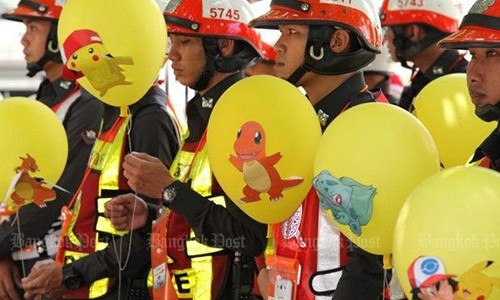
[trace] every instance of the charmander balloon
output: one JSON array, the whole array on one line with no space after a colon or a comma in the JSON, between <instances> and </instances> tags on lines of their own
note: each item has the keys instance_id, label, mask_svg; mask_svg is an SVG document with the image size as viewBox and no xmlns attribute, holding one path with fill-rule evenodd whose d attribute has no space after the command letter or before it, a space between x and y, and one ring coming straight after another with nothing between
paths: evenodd
<instances>
[{"instance_id":1,"label":"charmander balloon","mask_svg":"<svg viewBox=\"0 0 500 300\"><path fill-rule=\"evenodd\" d=\"M4 208L11 213L16 211L20 207L27 204L34 203L41 207L45 206L45 202L54 200L56 196L52 184L56 183L64 170L67 158L68 147L66 134L63 125L54 112L45 105L38 101L23 97L13 97L0 101L0 130L4 146L0 148L0 201L4 203Z\"/></svg>"},{"instance_id":2,"label":"charmander balloon","mask_svg":"<svg viewBox=\"0 0 500 300\"><path fill-rule=\"evenodd\" d=\"M278 223L290 217L299 206L311 187L314 155L321 135L320 125L316 113L308 100L296 87L281 79L266 75L259 75L243 79L232 86L223 94L214 107L207 129L207 148L209 161L214 174L223 189L233 202L251 217L260 222L269 224Z\"/></svg>"},{"instance_id":3,"label":"charmander balloon","mask_svg":"<svg viewBox=\"0 0 500 300\"><path fill-rule=\"evenodd\" d=\"M137 1L133 0L110 0L106 1L98 0L71 0L66 3L62 11L58 28L58 38L62 46L62 53L65 64L64 77L68 79L76 80L87 90L96 97L110 105L121 107L123 114L126 107L136 102L144 95L154 82L164 62L166 51L166 26L162 13L154 0Z\"/></svg>"}]
</instances>

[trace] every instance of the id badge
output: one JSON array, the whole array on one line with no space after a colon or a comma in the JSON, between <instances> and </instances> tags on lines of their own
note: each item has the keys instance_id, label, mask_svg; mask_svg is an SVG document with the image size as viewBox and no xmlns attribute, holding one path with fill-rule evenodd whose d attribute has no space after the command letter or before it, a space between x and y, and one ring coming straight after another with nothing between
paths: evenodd
<instances>
[{"instance_id":1,"label":"id badge","mask_svg":"<svg viewBox=\"0 0 500 300\"><path fill-rule=\"evenodd\" d=\"M273 255L270 256L266 257L266 265L269 273L268 300L296 300L297 286L300 281L300 264L297 259Z\"/></svg>"},{"instance_id":2,"label":"id badge","mask_svg":"<svg viewBox=\"0 0 500 300\"><path fill-rule=\"evenodd\" d=\"M151 261L153 273L153 299L166 300L177 300L177 295L173 286L168 269L167 260L167 243L166 241L169 212L164 212L152 223L151 244Z\"/></svg>"}]
</instances>

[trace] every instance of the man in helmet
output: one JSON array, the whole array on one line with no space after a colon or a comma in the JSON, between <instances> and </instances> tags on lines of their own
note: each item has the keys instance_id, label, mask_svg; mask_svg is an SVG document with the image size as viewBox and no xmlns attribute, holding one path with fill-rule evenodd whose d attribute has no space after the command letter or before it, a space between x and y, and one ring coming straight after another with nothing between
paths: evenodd
<instances>
[{"instance_id":1,"label":"man in helmet","mask_svg":"<svg viewBox=\"0 0 500 300\"><path fill-rule=\"evenodd\" d=\"M165 10L165 18L168 28L170 40L169 56L177 81L193 89L198 93L188 102L186 110L189 134L169 170L159 160L144 153L133 153L125 156L124 173L130 186L136 192L154 198L163 198L163 204L172 210L167 228L167 240L170 272L179 298L196 299L249 299L252 295L253 257L262 253L266 244L267 226L253 220L227 198L212 175L205 146L206 130L210 116L221 94L233 84L243 78L243 70L255 59L259 57L260 43L257 33L246 24L253 16L246 0L206 0L202 1L183 0L169 2ZM107 207L119 207L136 212L134 227L147 224L144 230L149 231L150 221L155 218L156 210L147 208L143 202L132 194L118 197L107 203ZM148 252L137 257L131 256L130 260L147 262ZM107 214L113 220L120 219L119 210ZM130 224L114 225L118 229L130 228Z\"/></svg>"},{"instance_id":2,"label":"man in helmet","mask_svg":"<svg viewBox=\"0 0 500 300\"><path fill-rule=\"evenodd\" d=\"M275 59L276 53L273 48L274 43L275 43L279 36L279 34L276 30L262 29L258 29L257 31L260 37L262 46L262 52L261 50L262 57L246 68L245 73L246 76L263 75L274 75L273 67ZM271 0L249 0L254 15L259 15L267 11Z\"/></svg>"},{"instance_id":3,"label":"man in helmet","mask_svg":"<svg viewBox=\"0 0 500 300\"><path fill-rule=\"evenodd\" d=\"M447 35L456 31L458 27L458 21L462 15L461 3L457 0L412 1L385 0L381 8L380 17L382 25L387 27L386 38L391 56L395 61L399 61L403 67L411 68L413 72L411 83L404 91L399 102L400 107L412 111L414 98L428 83L440 76L452 73L464 73L468 62L457 50L448 50L437 47L436 43ZM409 67L408 62L413 63Z\"/></svg>"},{"instance_id":4,"label":"man in helmet","mask_svg":"<svg viewBox=\"0 0 500 300\"><path fill-rule=\"evenodd\" d=\"M277 53L274 70L278 76L304 88L318 115L322 131L344 110L356 105L377 100L377 96L369 92L360 70L374 60L382 45L381 25L370 0L347 1L297 0L272 0L269 12L251 21L253 27L279 29L281 35L274 47ZM352 245L348 247L344 236L340 237L338 230L332 227L321 213L315 193L310 193L295 214L289 220L273 226L275 245L275 253L279 256L298 259L301 265L300 284L297 285L296 295L297 299L312 299L321 295L330 297L333 293L335 299L379 299L383 288L383 273L381 257L370 254ZM300 240L289 234L290 228L300 228ZM339 281L341 268L345 269Z\"/></svg>"},{"instance_id":5,"label":"man in helmet","mask_svg":"<svg viewBox=\"0 0 500 300\"><path fill-rule=\"evenodd\" d=\"M382 53L377 55L374 61L362 69L365 81L370 91L375 91L380 89L392 104L398 104L403 88L403 84L399 75L395 72L397 63L392 60L388 51L387 47L382 47Z\"/></svg>"},{"instance_id":6,"label":"man in helmet","mask_svg":"<svg viewBox=\"0 0 500 300\"><path fill-rule=\"evenodd\" d=\"M476 108L474 113L485 122L500 122L500 116L500 73L498 72L500 64L500 0L478 0L473 5L467 15L463 18L458 31L439 42L439 46L448 49L465 49L469 51L472 57L467 69L467 81L470 97ZM471 162L476 162L485 167L500 171L500 128L498 127L488 136L475 152Z\"/></svg>"},{"instance_id":7,"label":"man in helmet","mask_svg":"<svg viewBox=\"0 0 500 300\"><path fill-rule=\"evenodd\" d=\"M21 208L17 218L12 217L0 225L0 296L6 299L18 299L15 290L15 286L20 287L20 277L28 273L35 261L54 255L60 229L60 223L58 219L61 207L69 202L71 195L77 188L82 178L89 155L96 136L103 111L102 104L87 93L80 89L75 82L67 81L61 78L63 67L57 36L57 26L62 7L58 5L56 0L22 0L15 9L1 15L6 19L22 22L26 25L26 30L21 40L23 46L28 71L27 75L31 77L41 71L45 71L45 79L40 86L36 96L38 100L50 107L58 116L63 123L67 134L69 145L69 153L67 163L63 174L55 187L57 196L55 201L47 203L47 207L39 208L33 204ZM14 219L20 222L14 226ZM22 229L19 233L17 225ZM61 159L54 156L54 160ZM12 260L16 261L16 268Z\"/></svg>"}]
</instances>

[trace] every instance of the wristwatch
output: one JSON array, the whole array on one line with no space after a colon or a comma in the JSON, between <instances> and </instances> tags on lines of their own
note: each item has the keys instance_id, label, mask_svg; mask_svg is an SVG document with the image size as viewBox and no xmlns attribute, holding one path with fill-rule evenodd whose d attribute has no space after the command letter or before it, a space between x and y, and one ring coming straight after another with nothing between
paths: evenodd
<instances>
[{"instance_id":1,"label":"wristwatch","mask_svg":"<svg viewBox=\"0 0 500 300\"><path fill-rule=\"evenodd\" d=\"M166 186L162 191L163 204L168 207L173 201L177 194L177 190L173 184Z\"/></svg>"},{"instance_id":2,"label":"wristwatch","mask_svg":"<svg viewBox=\"0 0 500 300\"><path fill-rule=\"evenodd\" d=\"M72 265L64 265L62 271L63 269L63 283L64 287L70 290L74 290L79 288L83 285L83 281L80 275L76 272L74 270L71 266Z\"/></svg>"}]
</instances>

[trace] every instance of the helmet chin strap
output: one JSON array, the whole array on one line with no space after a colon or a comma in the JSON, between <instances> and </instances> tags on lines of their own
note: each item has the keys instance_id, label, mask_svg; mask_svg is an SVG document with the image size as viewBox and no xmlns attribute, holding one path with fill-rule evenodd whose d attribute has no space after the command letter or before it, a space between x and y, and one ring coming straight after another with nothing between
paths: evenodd
<instances>
[{"instance_id":1,"label":"helmet chin strap","mask_svg":"<svg viewBox=\"0 0 500 300\"><path fill-rule=\"evenodd\" d=\"M475 114L482 120L486 122L499 121L500 119L500 103L495 104L497 105L492 105L490 104L475 108Z\"/></svg>"},{"instance_id":2,"label":"helmet chin strap","mask_svg":"<svg viewBox=\"0 0 500 300\"><path fill-rule=\"evenodd\" d=\"M204 37L202 39L206 60L205 68L204 69L198 80L191 88L197 91L203 90L207 87L210 80L216 71L223 73L231 73L239 71L243 69L247 66L259 56L250 46L242 49L233 55L228 57L225 57L220 53L217 38Z\"/></svg>"},{"instance_id":3,"label":"helmet chin strap","mask_svg":"<svg viewBox=\"0 0 500 300\"><path fill-rule=\"evenodd\" d=\"M427 32L425 36L417 42L415 43L406 37L404 33L405 27L403 26L392 26L391 29L394 35L393 43L395 47L396 51L396 57L403 67L413 70L415 70L416 66L409 66L407 62L409 57L413 57L427 48L432 45L436 44L440 40L446 36L446 34L438 30L434 30Z\"/></svg>"},{"instance_id":4,"label":"helmet chin strap","mask_svg":"<svg viewBox=\"0 0 500 300\"><path fill-rule=\"evenodd\" d=\"M202 91L207 87L210 80L213 76L215 72L215 63L216 59L219 54L217 40L212 38L202 38L202 41L205 54L206 63L204 69L201 74L196 83L189 87L196 91Z\"/></svg>"},{"instance_id":5,"label":"helmet chin strap","mask_svg":"<svg viewBox=\"0 0 500 300\"><path fill-rule=\"evenodd\" d=\"M311 70L307 68L307 67L303 64L297 68L286 80L290 83L296 86L299 81L305 74Z\"/></svg>"},{"instance_id":6,"label":"helmet chin strap","mask_svg":"<svg viewBox=\"0 0 500 300\"><path fill-rule=\"evenodd\" d=\"M306 47L305 56L303 64L294 71L286 80L297 86L298 81L303 77L306 72L311 72L322 75L339 75L357 71L371 62L375 59L376 52L368 49L363 46L345 53L336 53L331 50L330 45L331 38L336 29L328 25L310 25Z\"/></svg>"},{"instance_id":7,"label":"helmet chin strap","mask_svg":"<svg viewBox=\"0 0 500 300\"><path fill-rule=\"evenodd\" d=\"M28 73L27 74L28 77L34 77L38 72L43 71L43 68L48 61L53 61L57 63L62 63L62 59L60 53L58 45L57 34L57 22L52 22L47 38L44 55L35 63L28 63L27 66Z\"/></svg>"}]
</instances>

